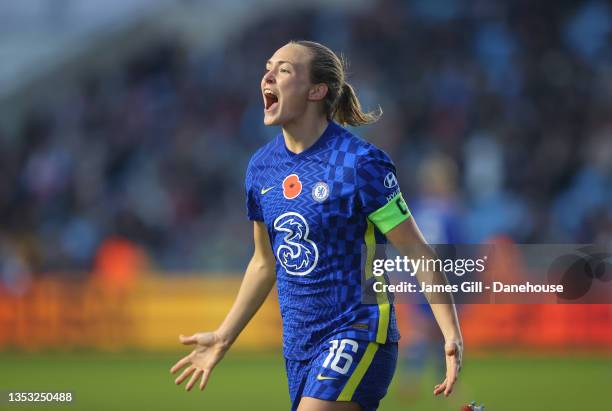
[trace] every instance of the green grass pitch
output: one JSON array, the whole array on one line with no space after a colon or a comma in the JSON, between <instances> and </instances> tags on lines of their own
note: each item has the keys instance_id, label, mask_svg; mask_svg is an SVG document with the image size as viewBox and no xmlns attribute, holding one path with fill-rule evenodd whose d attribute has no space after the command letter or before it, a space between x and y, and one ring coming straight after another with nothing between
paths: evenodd
<instances>
[{"instance_id":1,"label":"green grass pitch","mask_svg":"<svg viewBox=\"0 0 612 411\"><path fill-rule=\"evenodd\" d=\"M1 353L0 358L0 390L5 397L8 390L27 391L72 391L75 397L74 404L57 406L41 405L35 409L96 410L289 410L289 404L283 362L280 354L258 354L230 353L215 370L205 391L185 392L183 386L175 386L169 368L182 354L127 353L115 354L85 353L49 353L43 354ZM467 358L458 386L451 399L433 398L430 393L434 382L433 370L429 371L425 383L419 388L421 395L417 401L404 402L410 390L401 384L401 373L397 373L389 393L381 404L381 411L412 410L458 410L460 405L473 399L485 403L487 411L604 410L610 405L610 385L612 381L612 358L606 357L544 358L535 356L504 356L500 354L482 358ZM31 405L8 405L4 398L0 409L33 409Z\"/></svg>"}]
</instances>

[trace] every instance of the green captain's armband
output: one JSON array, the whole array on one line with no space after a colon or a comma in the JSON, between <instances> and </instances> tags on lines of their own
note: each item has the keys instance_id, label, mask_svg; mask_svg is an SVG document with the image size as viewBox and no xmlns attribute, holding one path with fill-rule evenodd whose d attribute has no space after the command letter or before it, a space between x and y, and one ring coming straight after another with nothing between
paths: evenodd
<instances>
[{"instance_id":1,"label":"green captain's armband","mask_svg":"<svg viewBox=\"0 0 612 411\"><path fill-rule=\"evenodd\" d=\"M368 215L368 219L384 234L385 234L410 217L411 213L406 204L400 192L391 199L386 205Z\"/></svg>"}]
</instances>

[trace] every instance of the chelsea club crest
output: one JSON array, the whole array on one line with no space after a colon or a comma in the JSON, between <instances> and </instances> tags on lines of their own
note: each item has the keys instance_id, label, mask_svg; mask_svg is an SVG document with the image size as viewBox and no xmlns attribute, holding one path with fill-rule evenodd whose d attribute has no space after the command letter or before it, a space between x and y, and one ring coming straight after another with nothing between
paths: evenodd
<instances>
[{"instance_id":1,"label":"chelsea club crest","mask_svg":"<svg viewBox=\"0 0 612 411\"><path fill-rule=\"evenodd\" d=\"M318 202L322 202L326 200L329 196L329 186L324 182L319 182L314 185L314 186L312 190L312 197L314 200Z\"/></svg>"}]
</instances>

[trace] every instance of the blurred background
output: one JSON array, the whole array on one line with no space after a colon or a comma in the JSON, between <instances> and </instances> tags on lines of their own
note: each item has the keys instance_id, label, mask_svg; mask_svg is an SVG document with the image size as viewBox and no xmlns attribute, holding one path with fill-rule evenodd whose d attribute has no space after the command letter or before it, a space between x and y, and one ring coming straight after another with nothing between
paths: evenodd
<instances>
[{"instance_id":1,"label":"blurred background","mask_svg":"<svg viewBox=\"0 0 612 411\"><path fill-rule=\"evenodd\" d=\"M77 409L169 408L287 409L289 403L280 350L280 318L273 294L213 378L206 394L186 394L174 386L167 370L181 353L175 336L216 327L229 308L252 249L251 226L245 214L244 177L248 157L280 130L263 126L259 82L267 59L288 40L307 39L321 42L350 59L349 76L365 108L385 110L379 123L353 130L391 154L405 197L428 240L433 243L596 243L612 248L612 6L606 1L364 0L306 1L172 0L30 0L0 4L0 363L6 371L0 379L0 389L74 391ZM466 368L454 400L433 400L428 393L441 372L441 346L426 309L400 308L404 355L395 382L381 409L454 409L471 399L487 403L487 410L604 408L603 394L612 375L612 308L608 305L518 306L472 306L460 308L466 343Z\"/></svg>"}]
</instances>

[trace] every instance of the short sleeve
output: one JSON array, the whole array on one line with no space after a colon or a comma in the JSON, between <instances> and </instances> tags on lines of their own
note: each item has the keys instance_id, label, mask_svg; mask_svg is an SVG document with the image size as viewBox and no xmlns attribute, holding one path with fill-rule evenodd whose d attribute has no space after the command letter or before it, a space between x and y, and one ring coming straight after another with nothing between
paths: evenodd
<instances>
[{"instance_id":1,"label":"short sleeve","mask_svg":"<svg viewBox=\"0 0 612 411\"><path fill-rule=\"evenodd\" d=\"M249 220L254 221L263 221L263 215L261 210L260 201L260 197L259 193L256 188L255 179L256 175L254 167L251 160L248 167L245 180L246 200L247 215Z\"/></svg>"},{"instance_id":2,"label":"short sleeve","mask_svg":"<svg viewBox=\"0 0 612 411\"><path fill-rule=\"evenodd\" d=\"M409 218L411 214L402 196L396 175L396 169L389 157L383 152L377 152L372 155L362 157L357 164L357 172L358 194L362 209L372 223L384 234Z\"/></svg>"}]
</instances>

